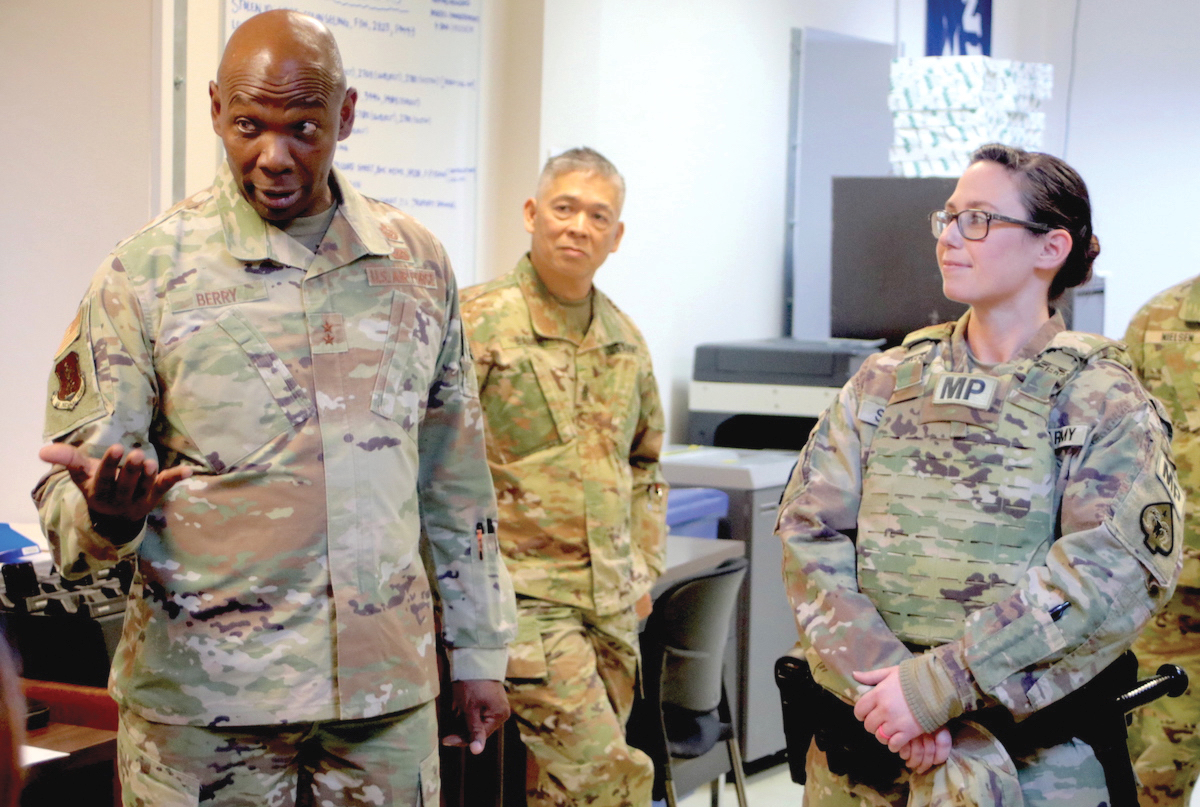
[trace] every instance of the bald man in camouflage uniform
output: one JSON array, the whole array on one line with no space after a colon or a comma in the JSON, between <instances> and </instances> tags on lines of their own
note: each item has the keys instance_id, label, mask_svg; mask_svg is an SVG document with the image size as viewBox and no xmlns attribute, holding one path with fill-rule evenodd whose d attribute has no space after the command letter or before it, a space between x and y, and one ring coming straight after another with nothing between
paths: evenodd
<instances>
[{"instance_id":1,"label":"bald man in camouflage uniform","mask_svg":"<svg viewBox=\"0 0 1200 807\"><path fill-rule=\"evenodd\" d=\"M456 702L475 750L509 712L501 683L516 622L510 582L494 542L478 542L476 529L496 518L477 394L461 324L455 282L444 249L424 227L400 211L361 195L331 165L336 144L353 129L355 92L346 88L332 35L314 19L278 10L249 19L231 37L211 92L213 124L229 156L212 186L174 207L117 247L100 268L57 354L42 458L56 464L34 493L63 576L75 578L127 558L136 564L132 595L109 686L120 707L118 758L126 805L438 804L436 605L423 555L435 575Z\"/></svg>"},{"instance_id":2,"label":"bald man in camouflage uniform","mask_svg":"<svg viewBox=\"0 0 1200 807\"><path fill-rule=\"evenodd\" d=\"M631 709L637 681L639 601L646 606L651 585L665 567L665 488L658 465L664 421L648 350L635 324L591 283L597 268L620 243L623 181L609 162L589 149L575 149L548 161L535 197L525 203L525 223L532 236L532 249L507 276L463 291L463 315L474 356L486 420L488 456L500 507L499 541L518 595L519 637L510 648L508 683L511 707L538 772L528 791L529 805L649 805L653 771L649 757L625 743L624 727Z\"/></svg>"},{"instance_id":3,"label":"bald man in camouflage uniform","mask_svg":"<svg viewBox=\"0 0 1200 807\"><path fill-rule=\"evenodd\" d=\"M905 701L926 737L948 727L952 740L947 759L877 789L829 770L824 751L810 746L805 802L819 805L1098 804L1109 801L1105 772L1088 744L1072 739L1010 753L979 725L999 727L1008 714L1022 720L1073 693L1116 660L1172 592L1179 564L1178 514L1182 503L1172 465L1166 416L1138 383L1118 345L1102 338L1063 331L1062 316L1054 315L1010 361L987 367L974 362L964 336L970 311L959 322L910 333L903 346L870 357L819 421L784 495L777 528L784 545L785 576L806 656L817 682L850 704L873 695L852 673L897 669ZM867 732L884 731L866 719Z\"/></svg>"},{"instance_id":4,"label":"bald man in camouflage uniform","mask_svg":"<svg viewBox=\"0 0 1200 807\"><path fill-rule=\"evenodd\" d=\"M1144 673L1153 674L1162 663L1178 664L1188 672L1192 684L1181 698L1156 700L1138 712L1130 732L1130 748L1141 785L1141 803L1147 807L1187 807L1200 771L1200 689L1196 686L1200 679L1200 533L1195 516L1195 503L1200 496L1200 283L1194 277L1157 295L1141 308L1129 325L1125 338L1135 367L1149 391L1165 404L1175 428L1172 444L1181 484L1189 497L1183 531L1183 567L1178 588L1168 604L1147 627L1134 646Z\"/></svg>"}]
</instances>

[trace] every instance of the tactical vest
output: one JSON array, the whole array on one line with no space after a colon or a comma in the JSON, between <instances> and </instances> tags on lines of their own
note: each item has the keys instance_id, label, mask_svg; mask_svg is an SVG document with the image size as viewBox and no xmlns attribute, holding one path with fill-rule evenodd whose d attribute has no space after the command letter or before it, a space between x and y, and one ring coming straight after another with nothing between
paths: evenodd
<instances>
[{"instance_id":1,"label":"tactical vest","mask_svg":"<svg viewBox=\"0 0 1200 807\"><path fill-rule=\"evenodd\" d=\"M1058 504L1056 447L1083 444L1088 424L1066 424L1055 430L1048 421L1058 393L1097 353L1121 353L1114 343L1101 337L1067 331L1057 334L1038 356L1010 364L1008 374L955 373L947 369L945 351L934 350L939 344L948 345L952 324L918 330L905 339L906 356L897 367L895 388L880 417L864 470L857 543L859 589L868 594L891 629L903 641L932 647L958 638L966 615L1006 598L1031 566L1041 564L1056 535Z\"/></svg>"}]
</instances>

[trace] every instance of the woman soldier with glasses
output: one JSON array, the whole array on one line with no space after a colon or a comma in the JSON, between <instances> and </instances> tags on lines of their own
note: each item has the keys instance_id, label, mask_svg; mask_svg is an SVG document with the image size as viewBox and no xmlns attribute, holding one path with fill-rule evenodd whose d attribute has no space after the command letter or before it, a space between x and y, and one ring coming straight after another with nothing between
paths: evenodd
<instances>
[{"instance_id":1,"label":"woman soldier with glasses","mask_svg":"<svg viewBox=\"0 0 1200 807\"><path fill-rule=\"evenodd\" d=\"M784 571L803 650L816 682L846 703L844 718L876 750L885 745L892 768L860 764L870 756L826 740L821 727L807 755L808 804L965 804L1098 805L1132 789L1122 721L1099 733L1084 728L1111 710L1115 663L1170 594L1177 575L1181 510L1165 414L1134 378L1122 346L1103 337L1067 331L1053 303L1065 290L1087 281L1098 250L1086 186L1074 170L1054 156L993 144L978 148L948 201L930 216L945 296L970 306L960 320L912 332L899 347L871 356L819 419L783 497L777 529L784 545Z\"/></svg>"}]
</instances>

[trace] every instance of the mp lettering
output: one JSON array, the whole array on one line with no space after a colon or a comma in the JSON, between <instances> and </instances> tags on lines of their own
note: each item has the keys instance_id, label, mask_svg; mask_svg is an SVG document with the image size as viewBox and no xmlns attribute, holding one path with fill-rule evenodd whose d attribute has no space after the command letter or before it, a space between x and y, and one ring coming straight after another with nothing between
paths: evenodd
<instances>
[{"instance_id":1,"label":"mp lettering","mask_svg":"<svg viewBox=\"0 0 1200 807\"><path fill-rule=\"evenodd\" d=\"M1157 476L1169 495L1177 513L1183 515L1186 496L1177 476L1175 467L1163 452L1159 454L1156 466Z\"/></svg>"},{"instance_id":2,"label":"mp lettering","mask_svg":"<svg viewBox=\"0 0 1200 807\"><path fill-rule=\"evenodd\" d=\"M983 410L990 409L998 387L998 380L992 376L969 374L947 373L939 376L935 379L933 402L937 404L955 404Z\"/></svg>"}]
</instances>

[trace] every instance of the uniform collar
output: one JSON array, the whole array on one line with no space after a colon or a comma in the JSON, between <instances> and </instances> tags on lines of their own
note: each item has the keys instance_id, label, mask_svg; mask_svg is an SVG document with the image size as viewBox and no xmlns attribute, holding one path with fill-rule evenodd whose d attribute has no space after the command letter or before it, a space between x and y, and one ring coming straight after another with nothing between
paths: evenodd
<instances>
[{"instance_id":1,"label":"uniform collar","mask_svg":"<svg viewBox=\"0 0 1200 807\"><path fill-rule=\"evenodd\" d=\"M1042 325L1039 329L1017 352L1013 357L1003 364L1009 364L1033 358L1040 354L1055 336L1066 329L1064 320L1060 312L1054 311L1049 320ZM968 350L966 339L967 326L971 313L969 308L956 323L951 340L951 349L954 366L966 366Z\"/></svg>"},{"instance_id":2,"label":"uniform collar","mask_svg":"<svg viewBox=\"0 0 1200 807\"><path fill-rule=\"evenodd\" d=\"M318 274L349 263L365 255L389 255L393 248L368 210L368 201L346 181L335 167L331 172L331 182L340 201L337 211L318 250L318 256L311 253L281 230L262 219L242 195L227 164L222 160L214 184L214 193L227 246L234 258L246 262L270 261L302 269L311 274Z\"/></svg>"},{"instance_id":3,"label":"uniform collar","mask_svg":"<svg viewBox=\"0 0 1200 807\"><path fill-rule=\"evenodd\" d=\"M1184 299L1180 308L1180 316L1184 321L1191 322L1200 322L1200 283L1193 283L1188 294Z\"/></svg>"},{"instance_id":4,"label":"uniform collar","mask_svg":"<svg viewBox=\"0 0 1200 807\"><path fill-rule=\"evenodd\" d=\"M539 277L530 260L530 256L527 252L521 259L515 270L520 288L530 312L531 325L535 335L541 338L556 339L572 342L563 309L554 298ZM609 299L594 285L592 289L593 298L592 321L582 342L576 345L581 351L625 341L620 325L618 312Z\"/></svg>"}]
</instances>

